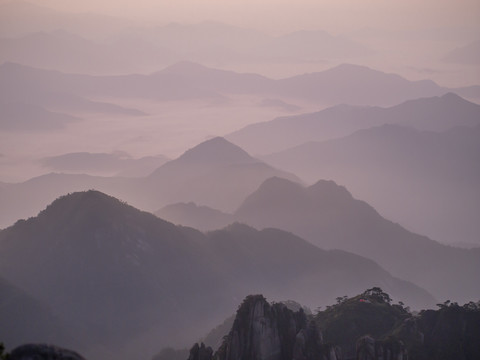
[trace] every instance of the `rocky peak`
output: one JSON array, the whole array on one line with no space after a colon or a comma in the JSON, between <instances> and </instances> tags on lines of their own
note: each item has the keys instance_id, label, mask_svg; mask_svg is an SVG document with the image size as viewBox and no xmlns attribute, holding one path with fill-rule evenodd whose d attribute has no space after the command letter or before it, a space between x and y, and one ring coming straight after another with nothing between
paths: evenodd
<instances>
[{"instance_id":1,"label":"rocky peak","mask_svg":"<svg viewBox=\"0 0 480 360\"><path fill-rule=\"evenodd\" d=\"M336 360L340 359L339 352L334 347L324 345L321 334L314 322L308 322L307 317L301 308L297 313L289 309L282 303L269 304L262 295L250 295L243 301L238 310L231 330L224 340L218 351L211 357L199 357L203 347L197 345L192 348L189 360L242 360L246 359L265 360L310 360L317 359ZM208 349L204 349L203 354L209 353Z\"/></svg>"},{"instance_id":2,"label":"rocky peak","mask_svg":"<svg viewBox=\"0 0 480 360\"><path fill-rule=\"evenodd\" d=\"M188 360L210 360L212 359L213 351L211 347L205 347L204 343L201 343L201 345L196 344L191 348L190 353Z\"/></svg>"}]
</instances>

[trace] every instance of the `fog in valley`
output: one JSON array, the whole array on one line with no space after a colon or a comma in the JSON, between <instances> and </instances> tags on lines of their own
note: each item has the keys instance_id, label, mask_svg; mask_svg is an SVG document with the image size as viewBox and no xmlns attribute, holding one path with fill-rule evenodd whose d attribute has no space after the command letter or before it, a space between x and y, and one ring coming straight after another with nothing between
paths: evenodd
<instances>
[{"instance_id":1,"label":"fog in valley","mask_svg":"<svg viewBox=\"0 0 480 360\"><path fill-rule=\"evenodd\" d=\"M382 288L404 312L432 308L438 304L478 302L480 298L480 187L480 4L476 0L406 1L228 1L120 1L0 0L0 230L0 341L9 351L24 343L49 343L77 350L88 359L167 359L187 359L188 354L161 352L166 346L184 350L200 339L215 349L232 327L234 312L247 295L262 294L270 301L301 305L313 309L346 303L369 288ZM321 324L326 315L318 310L315 319L329 341L338 341ZM343 343L347 360L351 344Z\"/></svg>"}]
</instances>

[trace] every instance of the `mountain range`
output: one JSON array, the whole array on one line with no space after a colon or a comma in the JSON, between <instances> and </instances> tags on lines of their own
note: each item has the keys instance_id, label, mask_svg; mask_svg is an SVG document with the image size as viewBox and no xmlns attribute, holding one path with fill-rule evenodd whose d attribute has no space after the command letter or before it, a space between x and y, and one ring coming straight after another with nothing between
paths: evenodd
<instances>
[{"instance_id":1,"label":"mountain range","mask_svg":"<svg viewBox=\"0 0 480 360\"><path fill-rule=\"evenodd\" d=\"M154 211L165 205L176 202L193 201L226 211L232 211L267 178L274 176L284 177L296 181L300 181L296 176L276 169L251 156L240 148L217 136L192 148L179 157L160 166L147 176L132 178L116 176L107 177L76 174L51 173L20 183L9 184L5 183L0 184L0 226L7 226L19 219L35 215L39 211L59 196L71 192L96 189L125 200L134 205L145 210Z\"/></svg>"},{"instance_id":2,"label":"mountain range","mask_svg":"<svg viewBox=\"0 0 480 360\"><path fill-rule=\"evenodd\" d=\"M443 245L424 236L412 233L399 225L382 217L376 210L363 201L355 199L345 188L330 181L321 180L309 187L280 178L272 178L265 181L257 190L247 197L240 207L231 215L191 204L176 204L163 208L156 214L176 223L188 226L196 226L201 218L205 230L209 230L214 226L221 226L234 221L239 221L260 229L273 227L294 233L322 248L345 250L374 260L394 275L412 282L426 289L439 299L447 299L460 297L459 301L467 302L480 297L480 289L475 280L475 273L480 270L480 254L478 250L466 250Z\"/></svg>"},{"instance_id":3,"label":"mountain range","mask_svg":"<svg viewBox=\"0 0 480 360\"><path fill-rule=\"evenodd\" d=\"M0 5L0 19L3 39L0 39L0 47L4 50L0 56L0 62L11 61L33 66L72 72L101 74L144 73L152 70L156 67L187 59L193 61L211 64L225 65L250 63L321 62L332 60L356 58L372 54L372 50L363 45L344 36L334 36L324 31L296 31L277 36L270 35L261 31L229 25L219 22L211 21L189 24L170 23L159 25L94 14L61 12L22 1L12 1ZM39 53L38 48L48 50Z\"/></svg>"},{"instance_id":4,"label":"mountain range","mask_svg":"<svg viewBox=\"0 0 480 360\"><path fill-rule=\"evenodd\" d=\"M258 94L279 97L299 99L320 105L335 105L339 104L392 106L410 99L443 95L448 92L462 91L462 88L454 89L443 88L431 81L409 81L397 75L389 74L358 65L344 64L325 71L301 75L279 80L275 80L254 74L246 74L209 68L195 63L184 61L148 75L139 75L97 76L63 73L58 71L39 69L9 62L0 66L0 79L2 84L0 94L3 101L19 101L28 102L25 96L38 93L74 95L89 99L93 97L140 98L164 100L203 99L214 99L231 94ZM363 91L367 87L369 91Z\"/></svg>"},{"instance_id":5,"label":"mountain range","mask_svg":"<svg viewBox=\"0 0 480 360\"><path fill-rule=\"evenodd\" d=\"M435 299L425 291L410 283L393 277L371 260L338 250L324 251L290 233L274 229L258 231L245 225L234 224L224 229L205 234L193 229L176 226L97 191L87 191L64 196L56 200L36 217L21 221L0 232L0 275L48 306L63 323L69 324L69 330L78 344L74 347L89 357L114 358L124 359L151 355L163 345L181 343L197 336L232 312L236 302L247 294L261 290L270 297L282 299L295 297L307 304L322 304L331 301L339 293L355 293L368 286L383 285L393 296L403 299L416 308L432 305ZM16 345L27 340L20 334L16 340ZM62 345L61 338L54 338L55 343Z\"/></svg>"},{"instance_id":6,"label":"mountain range","mask_svg":"<svg viewBox=\"0 0 480 360\"><path fill-rule=\"evenodd\" d=\"M448 93L439 97L423 98L408 101L388 108L378 107L364 107L348 105L338 105L318 112L298 115L280 117L273 120L249 125L226 136L228 140L240 146L252 154L266 154L278 152L311 141L324 141L349 135L355 131L385 124L395 124L413 127L419 130L440 131L445 131L457 126L473 126L480 125L480 105L468 101L453 93Z\"/></svg>"},{"instance_id":7,"label":"mountain range","mask_svg":"<svg viewBox=\"0 0 480 360\"><path fill-rule=\"evenodd\" d=\"M388 218L393 219L412 230L443 242L452 243L478 244L478 235L479 228L475 216L480 211L478 186L480 179L480 168L477 155L480 151L480 127L456 127L444 132L421 131L408 127L390 124L361 130L345 137L326 141L306 143L262 158L274 166L294 173L308 183L323 179L331 179L347 187L354 195L367 201Z\"/></svg>"}]
</instances>

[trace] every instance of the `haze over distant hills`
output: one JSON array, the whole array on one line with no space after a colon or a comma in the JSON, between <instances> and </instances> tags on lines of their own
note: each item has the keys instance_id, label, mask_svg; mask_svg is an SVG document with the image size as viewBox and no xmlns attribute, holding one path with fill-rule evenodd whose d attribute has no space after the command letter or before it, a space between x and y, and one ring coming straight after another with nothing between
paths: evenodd
<instances>
[{"instance_id":1,"label":"haze over distant hills","mask_svg":"<svg viewBox=\"0 0 480 360\"><path fill-rule=\"evenodd\" d=\"M166 157L160 155L156 156L143 157L138 159L134 159L128 153L96 153L80 152L78 153L70 153L57 156L48 157L41 159L42 166L51 170L69 173L95 173L106 176L111 176L116 175L126 177L141 177L146 176L154 170L168 161Z\"/></svg>"},{"instance_id":2,"label":"haze over distant hills","mask_svg":"<svg viewBox=\"0 0 480 360\"><path fill-rule=\"evenodd\" d=\"M457 63L473 65L478 65L480 62L480 39L464 46L458 47L454 49L445 55L444 61L453 63Z\"/></svg>"},{"instance_id":3,"label":"haze over distant hills","mask_svg":"<svg viewBox=\"0 0 480 360\"><path fill-rule=\"evenodd\" d=\"M88 98L97 96L142 98L164 100L171 100L217 98L222 95L235 94L258 94L300 99L325 105L332 105L343 103L354 105L369 105L392 106L409 99L442 95L449 91L461 91L462 89L449 89L443 88L431 81L409 81L397 75L385 73L362 66L346 64L321 72L301 75L279 80L273 80L259 75L238 73L210 68L189 62L181 62L158 72L148 75L99 76L79 75L44 70L11 63L6 63L0 66L0 77L3 85L0 94L4 100L18 100L26 92L66 93Z\"/></svg>"},{"instance_id":4,"label":"haze over distant hills","mask_svg":"<svg viewBox=\"0 0 480 360\"><path fill-rule=\"evenodd\" d=\"M252 157L239 147L220 137L216 137L206 141L187 151L180 157L165 164L144 179L139 191L143 192L145 199L149 203L148 208L158 209L158 204L167 204L180 201L192 201L223 210L230 211L234 209L240 204L244 197L256 188L266 179L272 176L279 176L288 178L295 181L300 181L295 175L278 170ZM161 191L156 189L166 189Z\"/></svg>"},{"instance_id":5,"label":"haze over distant hills","mask_svg":"<svg viewBox=\"0 0 480 360\"><path fill-rule=\"evenodd\" d=\"M153 0L120 1L0 0L0 357L31 355L84 358L62 348L73 349L91 359L208 360L212 352L200 344L185 352L172 350L189 346L232 313L246 296L237 316L214 330L212 344L224 343L215 357L237 360L313 360L349 360L370 352L372 360L446 360L479 354L480 274L480 50L480 3L470 0L438 4L433 0L316 1L191 1L157 2Z\"/></svg>"},{"instance_id":6,"label":"haze over distant hills","mask_svg":"<svg viewBox=\"0 0 480 360\"><path fill-rule=\"evenodd\" d=\"M447 130L456 126L475 126L480 124L480 105L468 101L452 93L448 93L443 96L410 100L398 105L389 108L373 107L363 107L347 105L340 105L313 113L282 117L269 121L249 125L226 136L228 140L232 141L253 154L264 154L276 152L311 141L321 141L346 136L358 130L386 124L399 124L413 127L420 130L441 131Z\"/></svg>"},{"instance_id":7,"label":"haze over distant hills","mask_svg":"<svg viewBox=\"0 0 480 360\"><path fill-rule=\"evenodd\" d=\"M360 57L371 54L372 50L344 36L334 36L324 31L296 31L278 36L270 35L258 30L238 27L215 21L203 21L198 23L186 24L173 23L162 25L92 14L77 14L60 12L44 7L24 2L13 1L0 5L0 20L2 24L2 33L0 62L13 61L27 65L71 72L92 73L99 74L142 73L153 71L155 67L162 66L186 59L211 64L221 64L307 62L324 61L328 59L344 59ZM49 51L38 52L39 47Z\"/></svg>"},{"instance_id":8,"label":"haze over distant hills","mask_svg":"<svg viewBox=\"0 0 480 360\"><path fill-rule=\"evenodd\" d=\"M310 183L322 179L332 179L348 188L356 197L364 199L387 217L396 221L411 230L445 243L462 242L468 244L478 244L478 233L480 229L476 217L480 209L478 185L480 180L480 168L477 155L480 151L480 126L472 127L457 127L445 132L420 131L410 128L397 125L384 125L377 127L361 130L351 135L338 139L321 142L311 142L265 157L266 161L277 167L290 171Z\"/></svg>"},{"instance_id":9,"label":"haze over distant hills","mask_svg":"<svg viewBox=\"0 0 480 360\"><path fill-rule=\"evenodd\" d=\"M480 297L480 288L476 283L474 273L480 270L480 254L477 250L471 251L445 246L424 236L412 233L399 225L384 218L373 208L365 202L353 198L347 189L330 181L322 180L311 186L306 188L299 184L281 178L272 178L265 181L257 190L247 197L241 206L232 214L221 213L204 207L197 207L191 204L178 204L165 207L156 213L171 221L188 226L194 226L200 218L204 226L210 229L215 225L223 226L234 221L240 221L260 229L272 227L292 232L322 248L346 250L372 259L395 275L413 282L427 289L439 299L448 299L455 296L465 296L459 301L466 302ZM463 279L460 283L454 279Z\"/></svg>"},{"instance_id":10,"label":"haze over distant hills","mask_svg":"<svg viewBox=\"0 0 480 360\"><path fill-rule=\"evenodd\" d=\"M364 288L382 284L393 296L403 299L414 307L431 305L434 300L428 293L412 284L395 278L372 261L346 252L322 250L289 233L273 229L259 231L239 224L205 235L191 228L178 227L96 191L89 191L65 196L55 201L36 217L16 224L0 232L0 274L10 281L20 286L51 307L59 318L67 323L79 342L78 350L93 357L125 359L151 355L164 345L190 341L233 311L239 298L260 290L272 298L297 298L305 304L321 304L330 302L340 293L355 293ZM62 344L59 338L54 338L56 344ZM19 335L17 341L26 341Z\"/></svg>"},{"instance_id":11,"label":"haze over distant hills","mask_svg":"<svg viewBox=\"0 0 480 360\"><path fill-rule=\"evenodd\" d=\"M25 132L46 131L54 129L61 129L73 122L81 120L80 118L66 114L50 111L40 106L21 103L10 103L4 104L0 103L0 130L5 131L14 132L18 131Z\"/></svg>"},{"instance_id":12,"label":"haze over distant hills","mask_svg":"<svg viewBox=\"0 0 480 360\"><path fill-rule=\"evenodd\" d=\"M70 192L96 189L121 198L143 209L153 211L171 203L183 201L193 201L228 211L231 211L240 205L244 198L253 191L266 179L273 176L285 177L294 181L301 181L294 175L274 168L254 158L237 146L222 138L217 137L206 141L187 151L181 156L164 164L147 176L134 178L93 176L81 174L63 174L53 173L34 178L22 183L12 184L0 184L0 198L2 205L0 209L0 226L12 225L16 220L34 215L57 197Z\"/></svg>"}]
</instances>

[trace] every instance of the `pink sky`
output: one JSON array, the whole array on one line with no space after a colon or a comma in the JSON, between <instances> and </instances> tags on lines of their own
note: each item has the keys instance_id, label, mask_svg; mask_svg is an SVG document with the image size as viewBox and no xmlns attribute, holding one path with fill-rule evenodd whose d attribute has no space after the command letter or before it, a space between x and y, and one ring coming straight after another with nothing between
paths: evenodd
<instances>
[{"instance_id":1,"label":"pink sky","mask_svg":"<svg viewBox=\"0 0 480 360\"><path fill-rule=\"evenodd\" d=\"M346 0L193 0L81 0L28 0L31 2L64 11L80 12L89 11L125 17L140 17L168 21L191 22L206 20L218 20L240 25L282 32L300 29L323 29L335 32L350 31L366 27L383 28L400 30L409 29L447 27L480 27L480 1L476 0L364 0L360 1Z\"/></svg>"}]
</instances>

